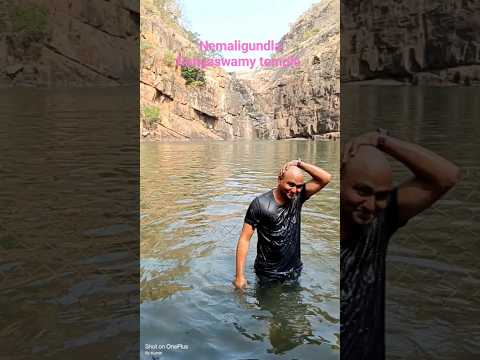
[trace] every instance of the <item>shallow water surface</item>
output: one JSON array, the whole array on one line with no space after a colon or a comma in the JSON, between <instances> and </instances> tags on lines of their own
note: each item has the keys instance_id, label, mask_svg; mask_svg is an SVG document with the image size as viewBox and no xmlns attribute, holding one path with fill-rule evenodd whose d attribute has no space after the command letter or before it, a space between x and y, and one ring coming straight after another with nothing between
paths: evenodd
<instances>
[{"instance_id":1,"label":"shallow water surface","mask_svg":"<svg viewBox=\"0 0 480 360\"><path fill-rule=\"evenodd\" d=\"M132 349L137 355L138 343L138 223L139 202L138 191L139 148L138 133L138 86L122 87L63 89L12 88L0 89L0 195L0 321L0 358L13 360L31 358L76 360L88 358L90 354L119 359L131 358Z\"/></svg>"},{"instance_id":2,"label":"shallow water surface","mask_svg":"<svg viewBox=\"0 0 480 360\"><path fill-rule=\"evenodd\" d=\"M141 143L141 358L146 359L158 358L175 359L332 359L339 359L339 178L338 174L339 142L287 141L203 142L181 143ZM275 187L277 171L283 163L299 157L333 173L334 179L325 189L305 203L302 214L302 259L304 267L299 286L282 286L266 289L257 287L253 269L257 238L255 233L250 245L246 274L249 285L245 293L235 292L232 283L235 272L235 249L247 207L254 197ZM146 355L144 349L146 344L164 348ZM189 349L168 349L166 344L183 344Z\"/></svg>"}]
</instances>

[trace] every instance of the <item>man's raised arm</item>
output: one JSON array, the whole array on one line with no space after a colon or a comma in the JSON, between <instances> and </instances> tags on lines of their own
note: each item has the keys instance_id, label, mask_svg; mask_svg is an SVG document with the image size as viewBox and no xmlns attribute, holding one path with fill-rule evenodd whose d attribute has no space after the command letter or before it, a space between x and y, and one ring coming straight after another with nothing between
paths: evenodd
<instances>
[{"instance_id":1,"label":"man's raised arm","mask_svg":"<svg viewBox=\"0 0 480 360\"><path fill-rule=\"evenodd\" d=\"M404 222L429 207L435 202L458 182L460 175L459 168L451 162L440 156L418 145L404 141L376 132L372 132L357 137L346 145L344 156L347 157L354 155L359 146L364 145L368 145L375 146L385 153L397 160L411 170L414 176L400 185L398 191L398 197L399 221Z\"/></svg>"},{"instance_id":2,"label":"man's raised arm","mask_svg":"<svg viewBox=\"0 0 480 360\"><path fill-rule=\"evenodd\" d=\"M302 161L298 161L298 167L308 173L313 179L305 184L306 196L308 198L315 194L328 184L331 180L332 175L326 171L317 166Z\"/></svg>"},{"instance_id":3,"label":"man's raised arm","mask_svg":"<svg viewBox=\"0 0 480 360\"><path fill-rule=\"evenodd\" d=\"M237 288L242 288L246 287L247 283L245 277L245 264L248 251L249 247L250 240L254 232L254 228L250 224L244 223L237 246L236 255L236 276L234 284Z\"/></svg>"}]
</instances>

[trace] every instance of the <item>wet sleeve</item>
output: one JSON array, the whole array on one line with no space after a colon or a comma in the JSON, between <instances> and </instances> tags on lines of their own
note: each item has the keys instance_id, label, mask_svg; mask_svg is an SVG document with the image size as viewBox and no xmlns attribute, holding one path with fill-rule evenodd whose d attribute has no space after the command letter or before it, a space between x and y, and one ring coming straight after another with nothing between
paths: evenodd
<instances>
[{"instance_id":1,"label":"wet sleeve","mask_svg":"<svg viewBox=\"0 0 480 360\"><path fill-rule=\"evenodd\" d=\"M249 224L255 229L258 225L260 221L260 209L259 205L258 198L255 198L250 204L247 211L244 221L245 223Z\"/></svg>"},{"instance_id":2,"label":"wet sleeve","mask_svg":"<svg viewBox=\"0 0 480 360\"><path fill-rule=\"evenodd\" d=\"M391 193L385 211L384 225L388 236L392 235L399 228L405 225L408 221L400 222L399 218L398 207L398 198L397 200L398 192L398 188L395 188Z\"/></svg>"},{"instance_id":3,"label":"wet sleeve","mask_svg":"<svg viewBox=\"0 0 480 360\"><path fill-rule=\"evenodd\" d=\"M303 185L302 189L299 195L300 197L300 203L303 204L307 199L308 201L309 197L307 197L306 189L306 185Z\"/></svg>"}]
</instances>

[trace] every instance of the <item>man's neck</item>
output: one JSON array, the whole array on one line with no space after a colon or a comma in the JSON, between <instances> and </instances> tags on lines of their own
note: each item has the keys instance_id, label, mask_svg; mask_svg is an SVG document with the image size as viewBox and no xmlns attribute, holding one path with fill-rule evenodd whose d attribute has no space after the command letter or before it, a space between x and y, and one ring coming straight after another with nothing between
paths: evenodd
<instances>
[{"instance_id":1,"label":"man's neck","mask_svg":"<svg viewBox=\"0 0 480 360\"><path fill-rule=\"evenodd\" d=\"M273 195L276 202L280 205L284 205L289 199L284 198L281 193L278 189L279 188L275 188L274 190L273 188Z\"/></svg>"}]
</instances>

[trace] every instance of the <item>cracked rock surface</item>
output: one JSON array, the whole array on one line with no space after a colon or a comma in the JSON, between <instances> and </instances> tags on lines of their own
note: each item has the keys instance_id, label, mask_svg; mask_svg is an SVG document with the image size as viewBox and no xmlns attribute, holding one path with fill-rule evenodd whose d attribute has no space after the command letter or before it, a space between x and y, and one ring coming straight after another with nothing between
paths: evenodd
<instances>
[{"instance_id":1,"label":"cracked rock surface","mask_svg":"<svg viewBox=\"0 0 480 360\"><path fill-rule=\"evenodd\" d=\"M138 49L139 2L134 0L98 0L94 1L58 0L21 0L13 2L6 0L0 0L0 81L1 85L60 86L118 85L138 82L138 52L131 49Z\"/></svg>"},{"instance_id":2,"label":"cracked rock surface","mask_svg":"<svg viewBox=\"0 0 480 360\"><path fill-rule=\"evenodd\" d=\"M313 138L331 133L339 134L339 118L340 73L339 64L340 41L339 26L339 0L324 0L313 6L295 22L281 40L284 44L282 52L275 55L280 57L297 56L300 60L300 66L292 68L261 68L247 72L228 73L220 68L205 68L205 83L201 85L187 85L173 59L178 54L190 54L198 48L181 27L142 9L141 26L142 60L140 80L141 84L141 101L143 109L158 109L156 117L141 121L140 132L142 138L151 139L184 140L200 138L221 139L281 139L298 137Z\"/></svg>"}]
</instances>

